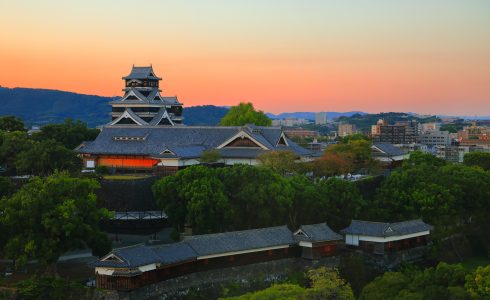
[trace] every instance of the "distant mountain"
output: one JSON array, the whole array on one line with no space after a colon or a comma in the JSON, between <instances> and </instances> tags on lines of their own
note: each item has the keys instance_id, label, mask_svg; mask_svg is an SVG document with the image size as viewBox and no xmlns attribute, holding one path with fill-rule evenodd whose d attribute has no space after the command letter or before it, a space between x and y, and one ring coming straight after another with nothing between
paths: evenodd
<instances>
[{"instance_id":1,"label":"distant mountain","mask_svg":"<svg viewBox=\"0 0 490 300\"><path fill-rule=\"evenodd\" d=\"M184 108L184 123L187 125L217 125L221 119L225 116L229 109L224 107L219 107L211 105L205 105L203 106L198 106L188 107Z\"/></svg>"},{"instance_id":2,"label":"distant mountain","mask_svg":"<svg viewBox=\"0 0 490 300\"><path fill-rule=\"evenodd\" d=\"M276 115L271 113L267 113L268 117L272 119L276 119L295 118L302 119L315 120L315 112L293 112L291 113L284 113L278 114ZM358 111L352 111L350 112L327 112L327 119L332 120L337 118L343 116L349 117L356 114L364 115L366 113Z\"/></svg>"},{"instance_id":3,"label":"distant mountain","mask_svg":"<svg viewBox=\"0 0 490 300\"><path fill-rule=\"evenodd\" d=\"M87 95L55 90L20 88L0 88L0 115L15 115L23 119L26 124L31 125L41 125L51 123L61 123L67 118L78 119L87 123L91 128L108 122L110 118L110 106L107 104L114 98L91 95Z\"/></svg>"},{"instance_id":4,"label":"distant mountain","mask_svg":"<svg viewBox=\"0 0 490 300\"><path fill-rule=\"evenodd\" d=\"M111 109L109 102L118 97L104 97L92 95L88 95L56 90L20 88L4 88L0 87L0 115L14 115L20 117L28 125L42 125L52 123L61 123L67 118L77 119L85 122L91 127L105 124L109 122ZM208 105L204 106L186 107L184 111L184 123L188 125L216 125L229 109L225 108Z\"/></svg>"}]
</instances>

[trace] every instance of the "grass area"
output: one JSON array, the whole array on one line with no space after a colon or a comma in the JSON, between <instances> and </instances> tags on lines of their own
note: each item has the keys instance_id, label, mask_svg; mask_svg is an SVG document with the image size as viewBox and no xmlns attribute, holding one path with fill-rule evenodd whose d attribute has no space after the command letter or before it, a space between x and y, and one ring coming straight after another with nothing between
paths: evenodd
<instances>
[{"instance_id":1,"label":"grass area","mask_svg":"<svg viewBox=\"0 0 490 300\"><path fill-rule=\"evenodd\" d=\"M150 175L104 175L103 178L107 180L130 180L141 179L150 177Z\"/></svg>"},{"instance_id":2,"label":"grass area","mask_svg":"<svg viewBox=\"0 0 490 300\"><path fill-rule=\"evenodd\" d=\"M462 264L466 269L471 271L476 269L477 267L481 266L485 266L490 265L490 257L486 256L476 256L478 257L473 257L469 259L462 262Z\"/></svg>"}]
</instances>

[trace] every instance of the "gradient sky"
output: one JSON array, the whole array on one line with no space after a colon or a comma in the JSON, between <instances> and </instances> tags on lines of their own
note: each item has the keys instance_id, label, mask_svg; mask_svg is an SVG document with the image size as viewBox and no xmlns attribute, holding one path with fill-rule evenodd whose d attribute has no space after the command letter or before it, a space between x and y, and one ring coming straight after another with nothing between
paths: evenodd
<instances>
[{"instance_id":1,"label":"gradient sky","mask_svg":"<svg viewBox=\"0 0 490 300\"><path fill-rule=\"evenodd\" d=\"M121 77L128 74L132 65L152 64L157 74L164 79L161 85L165 95L177 95L185 106L204 104L233 105L241 101L252 101L257 108L274 113L289 111L339 111L360 110L369 112L404 111L437 114L490 115L490 0L246 0L154 0L150 1L102 0L66 1L42 0L0 0L0 85L8 87L30 87L55 89L109 96L120 95L123 84Z\"/></svg>"}]
</instances>

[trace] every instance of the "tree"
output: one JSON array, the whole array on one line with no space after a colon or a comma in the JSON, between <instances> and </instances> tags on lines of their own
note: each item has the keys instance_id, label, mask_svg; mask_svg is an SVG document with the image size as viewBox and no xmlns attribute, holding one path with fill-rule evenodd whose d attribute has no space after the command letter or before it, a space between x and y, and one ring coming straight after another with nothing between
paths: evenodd
<instances>
[{"instance_id":1,"label":"tree","mask_svg":"<svg viewBox=\"0 0 490 300\"><path fill-rule=\"evenodd\" d=\"M282 175L293 173L297 170L296 165L296 154L292 151L268 151L262 154L257 158L260 164L271 169L276 172Z\"/></svg>"},{"instance_id":2,"label":"tree","mask_svg":"<svg viewBox=\"0 0 490 300\"><path fill-rule=\"evenodd\" d=\"M210 150L207 150L202 152L200 159L200 162L203 163L214 163L218 162L221 158L221 155L219 151L214 149Z\"/></svg>"},{"instance_id":3,"label":"tree","mask_svg":"<svg viewBox=\"0 0 490 300\"><path fill-rule=\"evenodd\" d=\"M475 298L480 297L486 299L490 298L490 265L484 266L479 266L475 271L467 275L465 287L468 292Z\"/></svg>"},{"instance_id":4,"label":"tree","mask_svg":"<svg viewBox=\"0 0 490 300\"><path fill-rule=\"evenodd\" d=\"M221 120L219 125L224 126L242 126L248 124L253 124L257 126L271 126L272 122L262 111L256 111L254 108L252 103L241 103L237 106L232 106L228 112Z\"/></svg>"},{"instance_id":5,"label":"tree","mask_svg":"<svg viewBox=\"0 0 490 300\"><path fill-rule=\"evenodd\" d=\"M442 262L434 268L428 268L424 270L404 270L401 272L385 272L384 274L365 286L362 291L359 298L360 300L381 299L470 299L469 293L463 288L467 272L463 266L459 264L452 265Z\"/></svg>"},{"instance_id":6,"label":"tree","mask_svg":"<svg viewBox=\"0 0 490 300\"><path fill-rule=\"evenodd\" d=\"M14 192L15 188L15 186L14 185L9 177L1 176L0 177L0 200L2 197L9 196Z\"/></svg>"},{"instance_id":7,"label":"tree","mask_svg":"<svg viewBox=\"0 0 490 300\"><path fill-rule=\"evenodd\" d=\"M1 116L0 119L0 130L3 131L11 132L18 131L26 131L25 126L22 120L19 118L15 116Z\"/></svg>"},{"instance_id":8,"label":"tree","mask_svg":"<svg viewBox=\"0 0 490 300\"><path fill-rule=\"evenodd\" d=\"M292 191L287 179L269 169L245 165L236 165L224 168L214 169L199 165L190 167L180 171L176 175L166 177L159 180L153 185L153 192L158 204L167 214L172 225L178 230L182 230L185 223L190 224L196 232L206 233L266 227L285 224L288 220L287 216L292 203L291 199Z\"/></svg>"},{"instance_id":9,"label":"tree","mask_svg":"<svg viewBox=\"0 0 490 300\"><path fill-rule=\"evenodd\" d=\"M349 144L349 142L354 141L358 141L362 140L365 141L369 141L369 139L366 135L359 133L354 133L340 138L340 142L344 144Z\"/></svg>"},{"instance_id":10,"label":"tree","mask_svg":"<svg viewBox=\"0 0 490 300\"><path fill-rule=\"evenodd\" d=\"M325 218L328 223L334 230L338 230L347 227L352 219L356 217L361 211L364 206L364 202L355 183L341 179L335 178L329 178L331 179L320 181L318 184L318 189L323 203L321 207L316 207L316 209L324 212L326 218Z\"/></svg>"},{"instance_id":11,"label":"tree","mask_svg":"<svg viewBox=\"0 0 490 300\"><path fill-rule=\"evenodd\" d=\"M230 218L234 222L229 226L228 230L236 230L258 228L280 225L285 224L288 219L288 212L292 204L292 190L287 179L267 168L260 168L248 165L239 165L241 164L230 167L216 169L219 180L223 182L225 189L225 193L229 199L232 209L230 213Z\"/></svg>"},{"instance_id":12,"label":"tree","mask_svg":"<svg viewBox=\"0 0 490 300\"><path fill-rule=\"evenodd\" d=\"M59 257L65 252L86 247L95 248L102 238L107 240L107 236L101 234L99 227L100 222L113 216L107 209L97 208L95 190L100 187L96 180L90 179L71 178L65 173L56 173L51 176L44 178L35 177L11 197L1 202L0 224L4 226L7 239L4 249L7 258L16 259L16 265L22 265L31 259L36 259L42 264L48 266L51 272L55 272L56 263Z\"/></svg>"},{"instance_id":13,"label":"tree","mask_svg":"<svg viewBox=\"0 0 490 300\"><path fill-rule=\"evenodd\" d=\"M382 277L378 277L373 281L368 284L363 288L361 293L358 300L367 300L390 299L396 299L397 295L407 286L410 281L407 276L400 272L385 272Z\"/></svg>"},{"instance_id":14,"label":"tree","mask_svg":"<svg viewBox=\"0 0 490 300\"><path fill-rule=\"evenodd\" d=\"M26 132L15 131L13 132L0 132L0 164L7 169L10 174L15 174L15 162L18 154L25 150L28 150L32 145L34 141L30 140Z\"/></svg>"},{"instance_id":15,"label":"tree","mask_svg":"<svg viewBox=\"0 0 490 300\"><path fill-rule=\"evenodd\" d=\"M225 197L223 184L215 177L203 177L191 182L190 184L186 186L186 190L184 193L185 200L187 203L187 223L191 225L194 233L199 234L221 232L225 229L228 223L227 216L231 210L229 200L226 196Z\"/></svg>"},{"instance_id":16,"label":"tree","mask_svg":"<svg viewBox=\"0 0 490 300\"><path fill-rule=\"evenodd\" d=\"M328 177L340 175L349 173L353 170L352 163L352 159L348 153L337 153L327 152L319 159L315 160L312 164L312 169L315 176L320 177Z\"/></svg>"},{"instance_id":17,"label":"tree","mask_svg":"<svg viewBox=\"0 0 490 300\"><path fill-rule=\"evenodd\" d=\"M68 149L60 143L53 140L42 140L44 141L34 143L28 150L25 150L18 154L15 164L17 170L25 174L36 175L47 175L52 174L55 170L66 171L73 173L79 171L81 168L81 160L73 150Z\"/></svg>"},{"instance_id":18,"label":"tree","mask_svg":"<svg viewBox=\"0 0 490 300\"><path fill-rule=\"evenodd\" d=\"M301 299L300 297L304 294L305 290L304 288L296 284L291 284L285 283L283 284L276 284L266 289L254 292L248 293L237 297L221 298L219 299L224 300L257 300L261 299L274 300L292 300Z\"/></svg>"},{"instance_id":19,"label":"tree","mask_svg":"<svg viewBox=\"0 0 490 300\"><path fill-rule=\"evenodd\" d=\"M403 165L401 169L394 172L385 180L377 191L370 216L379 220L398 221L415 218L422 218L436 227L436 235L443 236L469 229L473 232L474 240L481 244L485 249L483 242L488 245L488 239L478 234L488 231L483 229L488 222L485 216L490 211L490 173L485 171L480 168L448 163L429 154L424 154L415 152Z\"/></svg>"},{"instance_id":20,"label":"tree","mask_svg":"<svg viewBox=\"0 0 490 300\"><path fill-rule=\"evenodd\" d=\"M71 119L67 119L61 124L49 124L42 127L40 132L34 134L33 138L39 141L52 139L62 144L69 149L73 149L79 145L84 141L91 141L95 139L99 134L99 130L97 129L88 128L86 124L78 120L74 121Z\"/></svg>"},{"instance_id":21,"label":"tree","mask_svg":"<svg viewBox=\"0 0 490 300\"><path fill-rule=\"evenodd\" d=\"M468 166L478 166L482 168L487 171L490 171L490 153L478 152L471 152L464 155L464 164Z\"/></svg>"},{"instance_id":22,"label":"tree","mask_svg":"<svg viewBox=\"0 0 490 300\"><path fill-rule=\"evenodd\" d=\"M276 284L266 289L243 295L238 297L224 298L222 299L234 300L271 299L286 299L290 300L297 299L319 299L332 300L336 299L345 300L353 300L355 299L350 285L340 278L337 271L333 269L328 269L325 267L319 267L321 268L309 270L307 273L307 277L310 282L310 288L305 288L295 284Z\"/></svg>"},{"instance_id":23,"label":"tree","mask_svg":"<svg viewBox=\"0 0 490 300\"><path fill-rule=\"evenodd\" d=\"M320 268L307 271L307 276L311 283L311 288L306 290L305 293L306 299L342 299L344 300L355 299L350 285L341 278L340 277L337 270L328 269L325 267L320 267Z\"/></svg>"},{"instance_id":24,"label":"tree","mask_svg":"<svg viewBox=\"0 0 490 300\"><path fill-rule=\"evenodd\" d=\"M354 172L362 169L366 169L371 172L377 171L379 168L379 164L371 155L371 142L360 138L353 137L352 139L348 139L341 143L328 147L323 156L319 159L313 162L313 169L316 176L328 176L341 175Z\"/></svg>"}]
</instances>

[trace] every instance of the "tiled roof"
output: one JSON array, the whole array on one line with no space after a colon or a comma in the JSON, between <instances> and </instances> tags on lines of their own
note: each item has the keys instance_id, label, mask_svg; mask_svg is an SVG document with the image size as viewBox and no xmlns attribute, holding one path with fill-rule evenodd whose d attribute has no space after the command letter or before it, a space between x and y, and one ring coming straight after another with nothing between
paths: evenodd
<instances>
[{"instance_id":1,"label":"tiled roof","mask_svg":"<svg viewBox=\"0 0 490 300\"><path fill-rule=\"evenodd\" d=\"M323 241L342 240L343 238L341 235L335 232L325 223L319 223L321 224L303 225L299 229L295 234L295 239L302 241L319 242ZM302 231L305 235L301 234Z\"/></svg>"},{"instance_id":2,"label":"tiled roof","mask_svg":"<svg viewBox=\"0 0 490 300\"><path fill-rule=\"evenodd\" d=\"M154 72L151 66L143 67L137 67L133 66L130 74L122 78L125 79L162 79L158 77L156 77Z\"/></svg>"},{"instance_id":3,"label":"tiled roof","mask_svg":"<svg viewBox=\"0 0 490 300\"><path fill-rule=\"evenodd\" d=\"M274 227L248 230L195 236L187 237L184 241L190 245L196 252L199 256L203 256L257 249L278 246L295 244L291 231L285 226L281 226L279 227Z\"/></svg>"},{"instance_id":4,"label":"tiled roof","mask_svg":"<svg viewBox=\"0 0 490 300\"><path fill-rule=\"evenodd\" d=\"M434 227L428 224L419 219L415 219L417 220L412 220L395 223L391 223L373 222L368 221L352 220L351 224L346 228L340 231L345 234L350 234L370 236L380 237L395 236L404 235L426 231L434 229L432 228Z\"/></svg>"},{"instance_id":5,"label":"tiled roof","mask_svg":"<svg viewBox=\"0 0 490 300\"><path fill-rule=\"evenodd\" d=\"M398 156L406 154L404 152L404 151L397 147L392 144L388 143L375 143L372 145L380 150L380 151L389 156Z\"/></svg>"},{"instance_id":6,"label":"tiled roof","mask_svg":"<svg viewBox=\"0 0 490 300\"><path fill-rule=\"evenodd\" d=\"M277 246L290 245L295 243L290 230L285 226L267 228L203 235L193 236L185 238L182 242L158 246L151 246L139 245L112 250L107 256L114 255L122 261L111 259L106 260L102 259L92 264L96 267L129 268L135 268L156 263L167 265L196 259L201 256L265 248Z\"/></svg>"},{"instance_id":7,"label":"tiled roof","mask_svg":"<svg viewBox=\"0 0 490 300\"><path fill-rule=\"evenodd\" d=\"M136 155L146 155L154 157L172 157L191 158L200 157L203 151L207 150L214 149L244 129L243 127L199 126L164 126L160 127L148 126L140 126L136 127L130 126L119 125L117 126L105 126L95 141L89 143L85 143L76 150L80 153L103 154ZM298 155L305 156L310 155L309 151L288 140L289 146L275 146L275 139L282 133L281 128L277 127L261 127L260 131L253 132L253 137L259 142L267 145L270 150L290 150L294 152ZM260 148L230 148L224 149L219 149L224 158L232 157L245 158L255 158L264 151ZM115 137L145 137L144 139L134 140L115 139ZM176 154L174 155L161 153L167 149ZM251 131L246 129L248 134Z\"/></svg>"},{"instance_id":8,"label":"tiled roof","mask_svg":"<svg viewBox=\"0 0 490 300\"><path fill-rule=\"evenodd\" d=\"M139 245L116 249L110 252L123 261L113 260L105 260L107 261L100 260L94 263L94 266L101 267L108 267L135 268L141 266L157 263L168 264L172 264L195 259L197 255L193 249L188 244L180 242L161 246L151 246Z\"/></svg>"}]
</instances>

